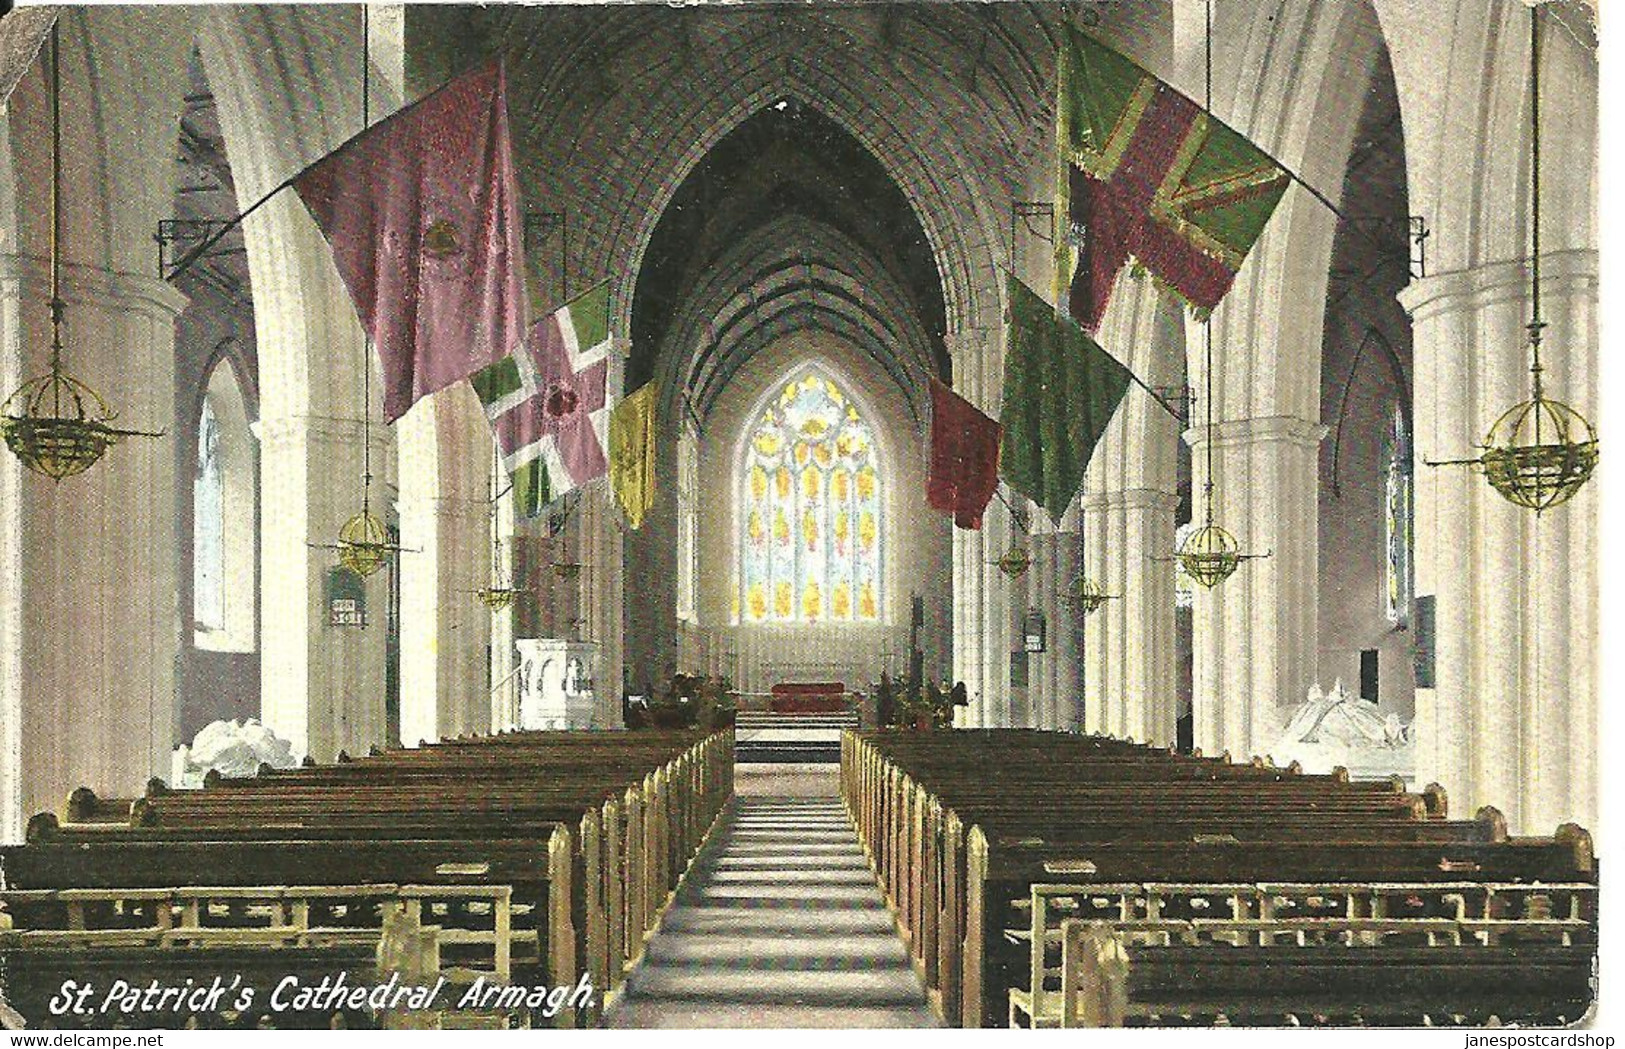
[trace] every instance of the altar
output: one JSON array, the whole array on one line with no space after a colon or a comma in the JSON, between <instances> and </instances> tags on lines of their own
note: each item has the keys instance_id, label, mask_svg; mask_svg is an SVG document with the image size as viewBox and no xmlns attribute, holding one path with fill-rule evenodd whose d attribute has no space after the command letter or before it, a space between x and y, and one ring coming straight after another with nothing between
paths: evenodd
<instances>
[{"instance_id":1,"label":"altar","mask_svg":"<svg viewBox=\"0 0 1625 1049\"><path fill-rule=\"evenodd\" d=\"M519 658L519 729L582 729L601 726L594 726L595 701L594 684L598 668L598 644L590 642L543 638L528 638L515 640Z\"/></svg>"}]
</instances>

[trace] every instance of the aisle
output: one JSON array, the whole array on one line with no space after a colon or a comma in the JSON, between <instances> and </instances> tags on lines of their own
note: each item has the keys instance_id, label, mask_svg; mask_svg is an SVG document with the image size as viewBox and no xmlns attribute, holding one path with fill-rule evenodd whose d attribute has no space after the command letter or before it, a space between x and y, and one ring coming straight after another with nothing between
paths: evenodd
<instances>
[{"instance_id":1,"label":"aisle","mask_svg":"<svg viewBox=\"0 0 1625 1049\"><path fill-rule=\"evenodd\" d=\"M834 775L755 772L741 765L739 797L699 859L619 1002L605 1016L605 1026L619 1028L704 1027L787 1027L808 1028L937 1026L854 832L834 792Z\"/></svg>"}]
</instances>

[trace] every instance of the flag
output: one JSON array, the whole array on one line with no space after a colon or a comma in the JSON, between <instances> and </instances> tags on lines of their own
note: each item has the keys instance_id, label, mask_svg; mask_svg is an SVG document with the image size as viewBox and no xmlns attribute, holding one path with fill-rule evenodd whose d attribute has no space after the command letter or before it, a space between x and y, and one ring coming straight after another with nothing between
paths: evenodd
<instances>
[{"instance_id":1,"label":"flag","mask_svg":"<svg viewBox=\"0 0 1625 1049\"><path fill-rule=\"evenodd\" d=\"M1001 474L1011 487L1041 505L1057 523L1080 486L1094 449L1132 380L1128 369L1101 349L1081 328L1012 276L1009 281L1010 324L1006 348L1002 419Z\"/></svg>"},{"instance_id":2,"label":"flag","mask_svg":"<svg viewBox=\"0 0 1625 1049\"><path fill-rule=\"evenodd\" d=\"M59 14L58 8L51 6L28 6L13 10L7 4L7 14L0 18L0 105L5 102L37 57L42 45L50 34Z\"/></svg>"},{"instance_id":3,"label":"flag","mask_svg":"<svg viewBox=\"0 0 1625 1049\"><path fill-rule=\"evenodd\" d=\"M657 400L657 384L651 381L616 405L609 422L610 478L615 497L632 529L640 528L644 516L653 504L655 481L655 419Z\"/></svg>"},{"instance_id":4,"label":"flag","mask_svg":"<svg viewBox=\"0 0 1625 1049\"><path fill-rule=\"evenodd\" d=\"M394 422L417 400L461 380L513 352L522 339L523 293L521 224L509 135L503 66L495 60L369 128L292 180L332 248L337 266L382 364L384 418Z\"/></svg>"},{"instance_id":5,"label":"flag","mask_svg":"<svg viewBox=\"0 0 1625 1049\"><path fill-rule=\"evenodd\" d=\"M1097 330L1118 272L1132 258L1193 307L1208 312L1221 300L1287 187L1289 175L1251 142L1121 54L1068 27L1064 32L1058 72L1057 134L1061 160L1059 213L1066 216L1072 233L1062 241L1061 286L1069 284L1068 310L1087 330Z\"/></svg>"},{"instance_id":6,"label":"flag","mask_svg":"<svg viewBox=\"0 0 1625 1049\"><path fill-rule=\"evenodd\" d=\"M997 488L999 447L1002 427L934 377L931 381L932 407L931 430L931 452L927 485L927 502L933 508L953 515L956 526L965 529L980 529L984 511Z\"/></svg>"},{"instance_id":7,"label":"flag","mask_svg":"<svg viewBox=\"0 0 1625 1049\"><path fill-rule=\"evenodd\" d=\"M606 388L609 349L609 285L607 280L533 325L520 349L469 377L491 421L502 459L514 480L516 504L525 517L536 517L548 503L607 473L608 465L604 450L607 419Z\"/></svg>"}]
</instances>

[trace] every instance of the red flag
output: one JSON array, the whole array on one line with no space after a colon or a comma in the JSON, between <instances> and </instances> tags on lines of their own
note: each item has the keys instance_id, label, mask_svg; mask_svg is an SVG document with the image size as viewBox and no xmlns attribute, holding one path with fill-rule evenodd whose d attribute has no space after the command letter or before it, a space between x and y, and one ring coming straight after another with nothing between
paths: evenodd
<instances>
[{"instance_id":1,"label":"red flag","mask_svg":"<svg viewBox=\"0 0 1625 1049\"><path fill-rule=\"evenodd\" d=\"M926 500L932 508L952 514L958 527L965 529L980 529L984 510L994 495L998 481L998 459L1003 427L935 378L931 380L932 403L931 450Z\"/></svg>"},{"instance_id":2,"label":"red flag","mask_svg":"<svg viewBox=\"0 0 1625 1049\"><path fill-rule=\"evenodd\" d=\"M369 128L299 175L293 183L332 247L338 267L382 364L385 420L397 419L418 399L453 384L509 354L523 339L523 283L520 215L509 134L504 69L495 60Z\"/></svg>"}]
</instances>

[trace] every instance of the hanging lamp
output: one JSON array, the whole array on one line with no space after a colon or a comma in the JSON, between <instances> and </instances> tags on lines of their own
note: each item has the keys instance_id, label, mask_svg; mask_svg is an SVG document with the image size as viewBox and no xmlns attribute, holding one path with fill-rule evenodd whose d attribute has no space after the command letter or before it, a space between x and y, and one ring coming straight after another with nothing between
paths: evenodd
<instances>
[{"instance_id":1,"label":"hanging lamp","mask_svg":"<svg viewBox=\"0 0 1625 1049\"><path fill-rule=\"evenodd\" d=\"M371 365L364 336L362 359L364 396L363 401L363 484L361 510L340 527L337 544L323 544L326 548L338 550L340 563L362 578L370 576L385 566L393 556L405 549L391 541L384 523L370 512L370 383ZM370 125L370 68L369 11L364 2L361 6L362 20L362 132Z\"/></svg>"},{"instance_id":2,"label":"hanging lamp","mask_svg":"<svg viewBox=\"0 0 1625 1049\"><path fill-rule=\"evenodd\" d=\"M1481 446L1478 458L1427 462L1428 466L1465 465L1481 471L1492 488L1513 504L1539 513L1566 502L1590 479L1599 459L1598 439L1593 425L1574 408L1546 396L1542 375L1541 351L1545 326L1540 304L1541 220L1540 29L1538 4L1530 7L1531 253L1529 258L1531 318L1526 327L1530 358L1531 397L1504 412L1492 425Z\"/></svg>"},{"instance_id":3,"label":"hanging lamp","mask_svg":"<svg viewBox=\"0 0 1625 1049\"><path fill-rule=\"evenodd\" d=\"M989 563L999 568L1008 577L1013 579L1022 576L1028 569L1032 562L1031 555L1025 546L1018 543L1014 545L999 558Z\"/></svg>"},{"instance_id":4,"label":"hanging lamp","mask_svg":"<svg viewBox=\"0 0 1625 1049\"><path fill-rule=\"evenodd\" d=\"M1070 582L1066 595L1068 600L1079 607L1085 617L1101 609L1106 601L1117 599L1119 595L1106 594L1099 585L1085 575L1080 574Z\"/></svg>"},{"instance_id":5,"label":"hanging lamp","mask_svg":"<svg viewBox=\"0 0 1625 1049\"><path fill-rule=\"evenodd\" d=\"M511 571L504 568L503 546L499 528L498 509L501 498L513 489L511 484L500 492L496 490L498 478L502 477L500 453L494 444L493 449L494 464L491 475L489 504L489 524L492 540L492 552L489 584L475 592L475 596L489 609L494 612L510 607L522 591L511 583Z\"/></svg>"},{"instance_id":6,"label":"hanging lamp","mask_svg":"<svg viewBox=\"0 0 1625 1049\"><path fill-rule=\"evenodd\" d=\"M52 174L50 198L50 294L51 348L49 373L27 380L0 403L0 433L7 447L31 470L56 481L85 472L100 460L110 446L127 437L161 437L164 433L116 428L112 424L117 414L96 391L64 370L62 330L66 306L60 295L62 222L61 205L61 95L59 22L51 28L50 62L51 66Z\"/></svg>"},{"instance_id":7,"label":"hanging lamp","mask_svg":"<svg viewBox=\"0 0 1625 1049\"><path fill-rule=\"evenodd\" d=\"M1270 555L1244 553L1236 537L1214 521L1214 472L1213 453L1215 430L1213 419L1213 352L1210 314L1202 318L1205 360L1204 390L1206 475L1204 481L1204 524L1189 534L1176 550L1175 559L1190 577L1205 588L1210 589L1233 574L1242 562ZM1212 112L1212 2L1205 4L1206 32L1205 109Z\"/></svg>"}]
</instances>

